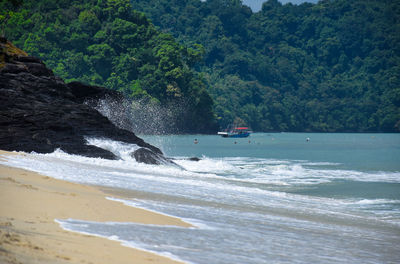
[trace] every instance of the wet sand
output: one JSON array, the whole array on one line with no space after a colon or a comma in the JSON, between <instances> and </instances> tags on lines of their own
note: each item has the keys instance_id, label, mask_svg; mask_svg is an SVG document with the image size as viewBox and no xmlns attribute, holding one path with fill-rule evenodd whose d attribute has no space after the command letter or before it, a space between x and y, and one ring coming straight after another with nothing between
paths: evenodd
<instances>
[{"instance_id":1,"label":"wet sand","mask_svg":"<svg viewBox=\"0 0 400 264\"><path fill-rule=\"evenodd\" d=\"M94 263L98 264L121 263L181 263L165 257L139 250L123 246L118 242L98 237L71 232L62 229L55 219L74 219L103 222L134 222L146 224L171 225L190 227L190 224L186 223L179 219L137 208L129 207L117 202L106 199L106 194L94 186L87 186L55 179L25 170L0 165L0 263ZM20 155L13 153L0 151L0 155Z\"/></svg>"}]
</instances>

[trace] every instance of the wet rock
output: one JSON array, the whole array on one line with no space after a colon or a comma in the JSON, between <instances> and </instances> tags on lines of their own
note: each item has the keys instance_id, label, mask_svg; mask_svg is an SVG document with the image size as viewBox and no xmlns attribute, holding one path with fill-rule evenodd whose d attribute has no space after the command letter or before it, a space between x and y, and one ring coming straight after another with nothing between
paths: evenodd
<instances>
[{"instance_id":1,"label":"wet rock","mask_svg":"<svg viewBox=\"0 0 400 264\"><path fill-rule=\"evenodd\" d=\"M8 42L0 42L0 92L0 150L46 153L52 152L58 148L68 153L110 159L118 158L110 151L86 144L85 137L94 137L105 138L134 144L147 149L160 160L165 159L159 149L145 142L130 131L118 128L108 119L102 115L89 104L84 104L85 101L93 101L108 97L118 100L123 97L118 93L101 87L87 85L77 82L67 84L60 78L54 75L38 58L27 56L23 51L15 52L18 48L12 47L13 54L6 51L12 44ZM151 156L141 152L137 155L144 159L151 160Z\"/></svg>"},{"instance_id":2,"label":"wet rock","mask_svg":"<svg viewBox=\"0 0 400 264\"><path fill-rule=\"evenodd\" d=\"M39 62L26 62L28 59L28 61L31 59L22 57L22 62L20 58L19 61L19 62L23 63L26 67L29 73L30 73L37 76L54 76L52 70L48 69L43 63Z\"/></svg>"},{"instance_id":3,"label":"wet rock","mask_svg":"<svg viewBox=\"0 0 400 264\"><path fill-rule=\"evenodd\" d=\"M88 101L88 99L94 100L96 101L100 99L107 98L112 99L117 101L121 101L124 99L123 98L122 94L116 91L108 90L104 89L103 87L87 85L79 82L72 82L67 84L68 88L70 89L72 93L75 97L75 100L80 103L82 103L86 101Z\"/></svg>"},{"instance_id":4,"label":"wet rock","mask_svg":"<svg viewBox=\"0 0 400 264\"><path fill-rule=\"evenodd\" d=\"M172 164L172 161L171 161L163 156L162 154L158 153L146 148L140 148L130 154L137 162L141 163L157 165L164 164Z\"/></svg>"}]
</instances>

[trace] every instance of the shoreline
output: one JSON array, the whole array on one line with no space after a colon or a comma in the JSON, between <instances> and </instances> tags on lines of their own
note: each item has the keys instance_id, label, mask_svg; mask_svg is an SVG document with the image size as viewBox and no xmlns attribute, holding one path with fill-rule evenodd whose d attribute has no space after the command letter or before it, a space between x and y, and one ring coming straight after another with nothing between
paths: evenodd
<instances>
[{"instance_id":1,"label":"shoreline","mask_svg":"<svg viewBox=\"0 0 400 264\"><path fill-rule=\"evenodd\" d=\"M119 241L112 240L98 236L65 230L56 220L71 219L100 222L131 222L156 225L171 225L185 227L194 227L180 219L139 208L128 206L120 202L107 199L107 193L99 187L79 184L56 179L23 169L0 165L0 262L13 264L24 263L53 263L57 264L70 263L133 263L157 263L166 264L185 263L176 260L143 250L125 246ZM0 151L0 157L10 155L24 155L26 154Z\"/></svg>"}]
</instances>

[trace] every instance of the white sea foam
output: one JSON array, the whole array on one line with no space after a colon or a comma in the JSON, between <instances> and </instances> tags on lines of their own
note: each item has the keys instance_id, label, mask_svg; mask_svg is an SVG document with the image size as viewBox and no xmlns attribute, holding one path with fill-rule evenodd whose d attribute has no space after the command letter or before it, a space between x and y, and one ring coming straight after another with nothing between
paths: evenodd
<instances>
[{"instance_id":1,"label":"white sea foam","mask_svg":"<svg viewBox=\"0 0 400 264\"><path fill-rule=\"evenodd\" d=\"M143 209L147 211L149 211L158 214L166 216L175 218L179 218L179 217L172 215L167 214L157 211L141 206L141 205L133 200L129 200L116 198L112 197L106 197L107 201L108 200L114 201L122 203L127 206Z\"/></svg>"},{"instance_id":2,"label":"white sea foam","mask_svg":"<svg viewBox=\"0 0 400 264\"><path fill-rule=\"evenodd\" d=\"M58 150L50 154L35 154L24 156L6 156L7 161L1 162L14 166L32 170L57 178L80 182L118 187L125 187L128 179L142 179L148 181L170 183L203 188L236 191L247 193L263 193L269 195L281 195L281 192L272 192L253 187L242 186L238 183L265 184L281 186L312 185L330 182L337 180L348 180L368 182L400 182L400 172L366 172L320 168L308 168L302 165L303 161L293 161L283 160L279 164L279 160L243 158L223 158L215 159L204 157L198 162L181 159L175 161L185 169L168 166L155 166L138 163L128 155L138 146L129 144L107 140L90 138L88 143L106 148L120 156L121 160L106 160L98 158L91 158L74 155L70 155ZM133 180L130 184L135 184Z\"/></svg>"},{"instance_id":3,"label":"white sea foam","mask_svg":"<svg viewBox=\"0 0 400 264\"><path fill-rule=\"evenodd\" d=\"M87 144L96 146L100 148L105 149L113 153L117 156L124 160L133 161L135 160L129 155L132 153L136 150L140 148L138 145L121 142L103 138L100 138L86 137Z\"/></svg>"},{"instance_id":4,"label":"white sea foam","mask_svg":"<svg viewBox=\"0 0 400 264\"><path fill-rule=\"evenodd\" d=\"M400 200L396 200L382 199L361 199L363 200L359 200L353 203L363 205L372 205L389 204L400 204Z\"/></svg>"},{"instance_id":5,"label":"white sea foam","mask_svg":"<svg viewBox=\"0 0 400 264\"><path fill-rule=\"evenodd\" d=\"M163 142L172 141L164 149L181 156L171 155L182 168L167 166L156 166L137 163L129 154L136 149L137 145L96 138L87 138L88 143L111 151L122 159L108 160L70 155L58 150L50 154L39 154L7 156L0 160L1 164L29 169L54 177L70 181L122 188L138 191L138 198L132 199L107 198L133 206L179 218L197 227L190 228L110 222L106 223L85 222L76 220L61 221L65 227L77 231L99 233L108 238L159 254L165 252L200 263L231 263L234 256L236 263L265 263L265 259L278 263L287 262L287 256L302 263L379 263L384 259L392 263L398 263L398 254L400 219L400 201L396 191L400 178L400 173L393 164L386 172L384 166L376 166L380 171L373 171L375 164L368 166L361 165L359 160L342 158L340 150L333 149L335 156L326 150L327 160L322 160L306 151L320 151L320 147L311 145L317 142L316 137L301 149L302 153L293 152L284 144L282 149L277 148L278 139L273 144L255 145L234 145L225 140L210 136L199 136L199 144L194 146L192 136L163 136ZM233 150L225 156L221 158L219 150L226 147ZM187 160L191 156L202 157L198 162ZM373 192L374 182L378 182L379 191ZM202 151L211 151L208 156L202 156ZM245 157L227 157L235 153ZM212 148L205 147L208 139ZM347 186L348 190L341 190L340 186ZM181 143L179 151L174 147ZM264 135L255 135L261 140ZM385 193L387 187L390 193Z\"/></svg>"},{"instance_id":6,"label":"white sea foam","mask_svg":"<svg viewBox=\"0 0 400 264\"><path fill-rule=\"evenodd\" d=\"M312 204L316 209L324 213L325 209L321 204L330 206L335 208L342 205L340 200L292 194L274 189L270 190L268 186L282 186L286 187L303 185L310 186L339 180L369 182L400 182L400 172L367 172L333 169L335 165L315 162L311 165L303 160L283 160L241 157L217 158L203 157L199 162L182 159L175 161L185 169L168 166L155 166L138 163L128 155L138 146L105 139L89 138L87 143L108 149L120 157L120 160L106 160L98 158L91 158L74 155L70 155L58 150L50 154L35 154L23 156L7 156L5 161L0 161L0 163L32 170L56 178L83 183L123 188L159 193L172 193L177 196L214 201L228 202L235 201L244 205L260 205L275 208L281 207L294 208L301 206L307 209Z\"/></svg>"},{"instance_id":7,"label":"white sea foam","mask_svg":"<svg viewBox=\"0 0 400 264\"><path fill-rule=\"evenodd\" d=\"M225 173L235 171L236 167L222 159L211 159L206 157L202 157L202 159L198 161L192 161L185 159L176 160L177 165L178 164L187 170L195 172L199 172L220 173Z\"/></svg>"},{"instance_id":8,"label":"white sea foam","mask_svg":"<svg viewBox=\"0 0 400 264\"><path fill-rule=\"evenodd\" d=\"M348 180L368 182L391 182L400 183L400 172L385 172L381 171L373 172L364 172L351 170L335 169L334 166L338 165L337 163L321 162L312 162L262 159L242 158L231 158L215 159L206 158L197 162L185 160L179 160L176 162L187 170L195 172L206 172L212 174L223 174L223 177L227 177L231 180L237 179L241 181L246 181L256 183L275 184L279 185L302 184L318 184L330 182L334 180ZM228 177L232 175L235 179Z\"/></svg>"},{"instance_id":9,"label":"white sea foam","mask_svg":"<svg viewBox=\"0 0 400 264\"><path fill-rule=\"evenodd\" d=\"M58 219L53 220L60 225L60 227L67 231L98 237L103 238L110 240L119 242L123 246L132 248L140 250L168 258L175 261L191 264L193 262L188 262L169 252L165 251L161 252L157 252L152 250L147 249L145 244L140 244L136 242L123 240L119 237L115 235L107 236L102 235L94 233L82 231L77 231L77 227L86 227L96 222L87 221L79 220L79 223L73 219L62 220ZM112 225L114 223L107 223ZM136 224L139 225L141 224Z\"/></svg>"},{"instance_id":10,"label":"white sea foam","mask_svg":"<svg viewBox=\"0 0 400 264\"><path fill-rule=\"evenodd\" d=\"M215 229L207 225L203 222L196 219L185 218L181 218L177 216L169 214L163 213L164 212L154 210L147 206L142 205L146 203L146 202L147 201L138 199L132 200L121 199L112 197L111 197L106 197L106 199L113 201L120 202L127 206L135 207L136 208L140 208L157 214L164 215L170 217L177 218L193 226L193 228L204 229L213 230ZM174 227L181 228L183 227L175 226Z\"/></svg>"}]
</instances>

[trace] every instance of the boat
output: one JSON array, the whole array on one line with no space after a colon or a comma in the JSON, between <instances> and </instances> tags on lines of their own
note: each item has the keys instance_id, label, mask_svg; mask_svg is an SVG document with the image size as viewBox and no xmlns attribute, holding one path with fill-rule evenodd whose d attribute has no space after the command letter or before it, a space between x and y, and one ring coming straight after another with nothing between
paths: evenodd
<instances>
[{"instance_id":1,"label":"boat","mask_svg":"<svg viewBox=\"0 0 400 264\"><path fill-rule=\"evenodd\" d=\"M251 131L249 127L242 127L232 126L232 125L223 131L217 133L223 137L240 138L244 138L250 136Z\"/></svg>"}]
</instances>

